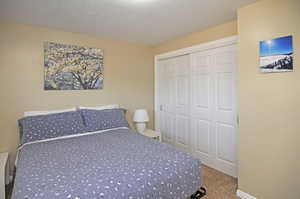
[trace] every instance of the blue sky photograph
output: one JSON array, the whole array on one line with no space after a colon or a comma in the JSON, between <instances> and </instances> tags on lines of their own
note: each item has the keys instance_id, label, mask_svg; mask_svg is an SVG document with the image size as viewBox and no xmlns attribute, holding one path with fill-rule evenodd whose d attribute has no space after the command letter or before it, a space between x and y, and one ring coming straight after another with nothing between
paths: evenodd
<instances>
[{"instance_id":1,"label":"blue sky photograph","mask_svg":"<svg viewBox=\"0 0 300 199\"><path fill-rule=\"evenodd\" d=\"M292 36L288 36L284 37L277 38L270 40L260 41L260 56L267 56L278 55L289 54L293 52L292 40Z\"/></svg>"}]
</instances>

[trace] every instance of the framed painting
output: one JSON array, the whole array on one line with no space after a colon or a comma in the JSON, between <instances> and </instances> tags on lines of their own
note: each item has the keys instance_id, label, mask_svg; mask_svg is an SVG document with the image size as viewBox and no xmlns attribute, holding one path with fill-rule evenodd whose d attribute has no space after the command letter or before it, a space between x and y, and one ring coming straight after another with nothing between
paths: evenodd
<instances>
[{"instance_id":1,"label":"framed painting","mask_svg":"<svg viewBox=\"0 0 300 199\"><path fill-rule=\"evenodd\" d=\"M103 78L104 80L103 72L104 68L103 59L103 52L101 49L93 48L83 47L72 45L61 44L52 42L44 42L44 90L78 90L99 89L103 89Z\"/></svg>"},{"instance_id":2,"label":"framed painting","mask_svg":"<svg viewBox=\"0 0 300 199\"><path fill-rule=\"evenodd\" d=\"M284 36L286 37L281 37L269 40L261 41L260 42L260 68L261 72L265 73L268 72L288 72L293 71L293 41L292 36Z\"/></svg>"}]
</instances>

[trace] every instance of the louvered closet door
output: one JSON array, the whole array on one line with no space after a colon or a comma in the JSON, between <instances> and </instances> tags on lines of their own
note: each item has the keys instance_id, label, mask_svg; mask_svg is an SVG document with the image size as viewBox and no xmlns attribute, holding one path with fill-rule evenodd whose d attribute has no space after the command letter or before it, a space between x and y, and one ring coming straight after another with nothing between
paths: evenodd
<instances>
[{"instance_id":1,"label":"louvered closet door","mask_svg":"<svg viewBox=\"0 0 300 199\"><path fill-rule=\"evenodd\" d=\"M193 141L193 153L200 157L204 164L224 172L235 177L237 172L236 161L237 152L236 145L236 140L237 136L236 129L236 70L236 46L229 46L207 51L191 54L191 126Z\"/></svg>"}]
</instances>

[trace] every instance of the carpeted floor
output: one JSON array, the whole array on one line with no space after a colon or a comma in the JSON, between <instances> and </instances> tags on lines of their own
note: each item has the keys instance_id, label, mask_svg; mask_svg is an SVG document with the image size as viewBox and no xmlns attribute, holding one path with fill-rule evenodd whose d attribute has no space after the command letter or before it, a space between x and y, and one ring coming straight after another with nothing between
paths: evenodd
<instances>
[{"instance_id":1,"label":"carpeted floor","mask_svg":"<svg viewBox=\"0 0 300 199\"><path fill-rule=\"evenodd\" d=\"M240 198L236 196L237 184L237 179L227 175L209 167L202 165L203 171L203 180L204 186L207 190L207 196L203 197L203 199L238 199Z\"/></svg>"}]
</instances>

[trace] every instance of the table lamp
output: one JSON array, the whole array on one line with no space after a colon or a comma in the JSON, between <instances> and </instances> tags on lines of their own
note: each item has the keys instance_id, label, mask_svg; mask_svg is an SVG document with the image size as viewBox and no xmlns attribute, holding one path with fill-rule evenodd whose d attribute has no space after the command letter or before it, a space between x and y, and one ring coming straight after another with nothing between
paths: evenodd
<instances>
[{"instance_id":1,"label":"table lamp","mask_svg":"<svg viewBox=\"0 0 300 199\"><path fill-rule=\"evenodd\" d=\"M145 131L146 127L146 123L149 121L149 117L146 109L136 109L134 113L133 120L136 124L136 127L137 131L141 133Z\"/></svg>"}]
</instances>

